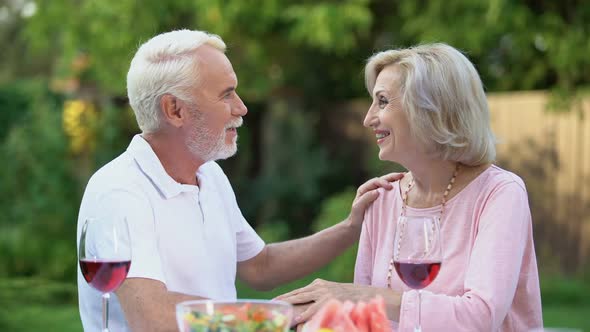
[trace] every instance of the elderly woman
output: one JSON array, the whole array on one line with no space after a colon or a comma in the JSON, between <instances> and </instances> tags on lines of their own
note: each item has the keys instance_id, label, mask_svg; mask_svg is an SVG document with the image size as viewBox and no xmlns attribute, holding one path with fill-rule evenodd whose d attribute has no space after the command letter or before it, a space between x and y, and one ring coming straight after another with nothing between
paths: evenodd
<instances>
[{"instance_id":1,"label":"elderly woman","mask_svg":"<svg viewBox=\"0 0 590 332\"><path fill-rule=\"evenodd\" d=\"M366 86L373 99L363 124L374 131L380 159L398 163L410 170L401 181L394 183L393 190L381 192L378 198L366 212L355 269L354 285L319 280L279 297L294 304L308 304L296 318L298 322L306 321L329 299L365 301L380 294L385 300L387 315L399 330L410 331L419 324L418 291L409 289L392 270L392 256L397 220L403 214L439 216L443 250L442 266L436 279L421 293L421 326L426 331L523 331L542 326L541 304L537 266L534 249L531 217L526 188L520 177L493 164L495 157L495 139L490 127L488 106L480 78L472 63L460 52L446 44L431 44L405 49L385 51L370 57L365 69Z\"/></svg>"}]
</instances>

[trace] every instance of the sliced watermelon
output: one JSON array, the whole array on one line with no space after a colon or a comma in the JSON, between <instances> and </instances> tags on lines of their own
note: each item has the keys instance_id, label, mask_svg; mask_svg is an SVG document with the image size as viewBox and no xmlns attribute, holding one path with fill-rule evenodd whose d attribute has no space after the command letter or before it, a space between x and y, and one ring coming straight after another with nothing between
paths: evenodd
<instances>
[{"instance_id":1,"label":"sliced watermelon","mask_svg":"<svg viewBox=\"0 0 590 332\"><path fill-rule=\"evenodd\" d=\"M339 301L334 300L330 300L311 318L304 326L302 332L315 332L322 328L330 326L334 321L337 314L340 310L342 305Z\"/></svg>"},{"instance_id":2,"label":"sliced watermelon","mask_svg":"<svg viewBox=\"0 0 590 332\"><path fill-rule=\"evenodd\" d=\"M354 304L348 301L343 304L336 300L329 300L314 316L314 317L303 326L303 332L317 332L323 329L328 329L334 332L392 332L390 323L387 318L385 310L385 304L383 298L378 297L367 303L361 302Z\"/></svg>"},{"instance_id":3,"label":"sliced watermelon","mask_svg":"<svg viewBox=\"0 0 590 332\"><path fill-rule=\"evenodd\" d=\"M356 326L354 324L349 315L349 313L345 312L344 307L337 314L335 317L335 322L328 326L321 326L323 327L330 328L334 330L334 332L346 332L350 331L353 332L357 332Z\"/></svg>"},{"instance_id":4,"label":"sliced watermelon","mask_svg":"<svg viewBox=\"0 0 590 332\"><path fill-rule=\"evenodd\" d=\"M350 316L353 321L359 332L370 332L370 328L369 321L370 316L365 313L367 305L366 303L361 301L357 303L351 312Z\"/></svg>"},{"instance_id":5,"label":"sliced watermelon","mask_svg":"<svg viewBox=\"0 0 590 332\"><path fill-rule=\"evenodd\" d=\"M378 296L371 300L367 306L369 312L370 332L386 332L391 331L391 326L386 314L384 301L382 297Z\"/></svg>"},{"instance_id":6,"label":"sliced watermelon","mask_svg":"<svg viewBox=\"0 0 590 332\"><path fill-rule=\"evenodd\" d=\"M342 310L344 314L350 315L350 314L355 307L355 305L353 302L349 301L345 301L342 305Z\"/></svg>"}]
</instances>

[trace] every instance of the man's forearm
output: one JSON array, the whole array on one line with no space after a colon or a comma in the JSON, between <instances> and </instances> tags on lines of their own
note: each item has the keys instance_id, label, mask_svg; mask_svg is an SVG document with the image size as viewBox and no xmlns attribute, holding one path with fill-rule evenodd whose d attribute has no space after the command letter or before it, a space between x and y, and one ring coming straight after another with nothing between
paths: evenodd
<instances>
[{"instance_id":1,"label":"man's forearm","mask_svg":"<svg viewBox=\"0 0 590 332\"><path fill-rule=\"evenodd\" d=\"M348 220L344 220L336 225L309 236L302 238L268 245L268 249L266 254L263 274L265 277L264 284L271 289L277 286L303 277L315 271L324 266L341 254L345 250L358 241L361 229L360 225L352 226Z\"/></svg>"},{"instance_id":2,"label":"man's forearm","mask_svg":"<svg viewBox=\"0 0 590 332\"><path fill-rule=\"evenodd\" d=\"M189 300L200 300L205 298L180 293L167 291L164 285L159 282L146 279L136 278L126 280L116 293L131 331L177 331L178 329L176 318L176 304Z\"/></svg>"},{"instance_id":3,"label":"man's forearm","mask_svg":"<svg viewBox=\"0 0 590 332\"><path fill-rule=\"evenodd\" d=\"M347 219L336 225L310 236L300 239L267 245L260 254L249 260L238 263L238 277L256 289L265 290L271 289L279 285L302 277L324 266L348 248L359 239L365 211L379 195L379 187L388 190L393 188L390 182L398 180L404 176L400 173L393 173L369 180L359 187L355 198L352 203L351 211Z\"/></svg>"}]
</instances>

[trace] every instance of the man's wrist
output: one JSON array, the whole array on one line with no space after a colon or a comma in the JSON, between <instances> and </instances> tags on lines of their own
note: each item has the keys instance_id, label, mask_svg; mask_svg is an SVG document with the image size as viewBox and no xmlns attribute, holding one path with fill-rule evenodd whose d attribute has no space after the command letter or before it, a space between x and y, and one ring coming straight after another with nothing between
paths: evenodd
<instances>
[{"instance_id":1,"label":"man's wrist","mask_svg":"<svg viewBox=\"0 0 590 332\"><path fill-rule=\"evenodd\" d=\"M355 239L356 241L360 235L362 228L362 223L356 223L351 220L350 216L349 216L342 222L347 233L347 235L349 235Z\"/></svg>"}]
</instances>

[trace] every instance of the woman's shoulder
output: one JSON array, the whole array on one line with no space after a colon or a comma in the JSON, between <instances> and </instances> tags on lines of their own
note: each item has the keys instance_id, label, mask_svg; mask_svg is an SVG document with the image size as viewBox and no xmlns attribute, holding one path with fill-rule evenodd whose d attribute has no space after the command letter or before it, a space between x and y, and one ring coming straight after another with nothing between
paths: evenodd
<instances>
[{"instance_id":1,"label":"woman's shoulder","mask_svg":"<svg viewBox=\"0 0 590 332\"><path fill-rule=\"evenodd\" d=\"M497 187L512 184L516 185L520 187L526 191L525 183L521 177L514 173L510 171L504 169L497 165L492 164L481 174L480 178L481 185L488 187Z\"/></svg>"},{"instance_id":2,"label":"woman's shoulder","mask_svg":"<svg viewBox=\"0 0 590 332\"><path fill-rule=\"evenodd\" d=\"M506 170L495 164L491 164L464 188L460 196L463 198L470 197L476 200L483 197L488 197L498 192L510 192L514 195L521 195L528 196L525 184L521 177L510 171Z\"/></svg>"}]
</instances>

